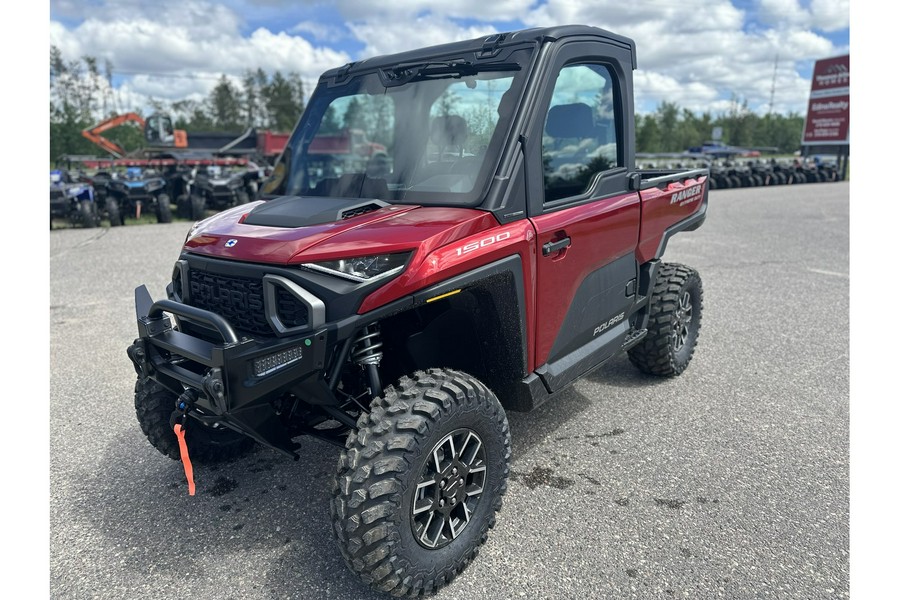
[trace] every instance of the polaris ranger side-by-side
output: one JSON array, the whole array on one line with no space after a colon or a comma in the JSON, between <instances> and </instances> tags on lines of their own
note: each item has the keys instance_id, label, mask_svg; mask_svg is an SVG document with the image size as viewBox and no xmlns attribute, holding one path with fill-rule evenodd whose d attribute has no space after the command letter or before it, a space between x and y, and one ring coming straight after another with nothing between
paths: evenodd
<instances>
[{"instance_id":1,"label":"polaris ranger side-by-side","mask_svg":"<svg viewBox=\"0 0 900 600\"><path fill-rule=\"evenodd\" d=\"M634 43L629 39L589 26L563 26L501 34L348 64L324 73L265 188L266 200L238 206L194 224L175 263L166 298L154 301L144 285L135 290L139 337L127 350L136 370L135 405L140 426L157 450L184 463L229 460L258 443L295 458L301 436L312 436L342 446L330 507L338 545L350 568L376 589L402 597L429 594L449 582L473 559L495 521L507 483L511 444L505 410L527 411L553 399L573 381L624 351L645 374L679 376L692 359L700 327L703 288L696 270L660 260L672 235L700 227L706 215L708 170L642 171L635 168L633 96ZM365 162L328 161L317 138L352 129L384 148Z\"/></svg>"}]
</instances>

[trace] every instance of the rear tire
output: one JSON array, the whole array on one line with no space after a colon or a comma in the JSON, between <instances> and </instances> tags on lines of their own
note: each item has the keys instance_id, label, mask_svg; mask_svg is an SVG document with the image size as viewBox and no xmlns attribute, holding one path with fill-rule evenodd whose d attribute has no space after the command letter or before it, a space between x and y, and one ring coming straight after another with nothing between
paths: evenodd
<instances>
[{"instance_id":1,"label":"rear tire","mask_svg":"<svg viewBox=\"0 0 900 600\"><path fill-rule=\"evenodd\" d=\"M182 219L191 219L191 204L190 199L186 194L182 194L176 197L176 215Z\"/></svg>"},{"instance_id":2,"label":"rear tire","mask_svg":"<svg viewBox=\"0 0 900 600\"><path fill-rule=\"evenodd\" d=\"M202 220L205 216L206 202L203 196L192 194L190 197L190 211L191 219L197 221Z\"/></svg>"},{"instance_id":3,"label":"rear tire","mask_svg":"<svg viewBox=\"0 0 900 600\"><path fill-rule=\"evenodd\" d=\"M170 197L166 194L160 194L157 198L157 219L158 223L172 223L172 210Z\"/></svg>"},{"instance_id":4,"label":"rear tire","mask_svg":"<svg viewBox=\"0 0 900 600\"><path fill-rule=\"evenodd\" d=\"M90 201L82 201L79 203L78 214L78 220L81 225L86 228L92 228L98 226L98 220L96 212L96 206L94 202Z\"/></svg>"},{"instance_id":5,"label":"rear tire","mask_svg":"<svg viewBox=\"0 0 900 600\"><path fill-rule=\"evenodd\" d=\"M175 409L176 395L150 378L138 378L135 387L135 407L137 419L142 430L151 444L162 454L174 460L180 460L179 445L171 423L171 418ZM188 419L185 429L185 438L191 461L203 464L210 464L232 460L248 452L254 445L254 440L226 428L213 428L193 419Z\"/></svg>"},{"instance_id":6,"label":"rear tire","mask_svg":"<svg viewBox=\"0 0 900 600\"><path fill-rule=\"evenodd\" d=\"M124 225L124 222L122 218L117 200L112 197L107 197L106 202L106 209L111 227L115 227Z\"/></svg>"},{"instance_id":7,"label":"rear tire","mask_svg":"<svg viewBox=\"0 0 900 600\"><path fill-rule=\"evenodd\" d=\"M431 594L450 582L473 560L494 524L506 490L510 455L509 428L505 414L495 395L477 379L462 372L448 369L432 369L402 378L371 403L371 413L360 415L357 432L349 435L340 459L331 505L333 525L341 552L350 568L375 589L396 596L414 597Z\"/></svg>"},{"instance_id":8,"label":"rear tire","mask_svg":"<svg viewBox=\"0 0 900 600\"><path fill-rule=\"evenodd\" d=\"M695 270L680 264L664 263L660 268L648 306L649 314L648 333L640 343L628 351L631 362L644 373L665 377L678 376L686 369L692 358L698 339L701 322L703 294L701 278Z\"/></svg>"}]
</instances>

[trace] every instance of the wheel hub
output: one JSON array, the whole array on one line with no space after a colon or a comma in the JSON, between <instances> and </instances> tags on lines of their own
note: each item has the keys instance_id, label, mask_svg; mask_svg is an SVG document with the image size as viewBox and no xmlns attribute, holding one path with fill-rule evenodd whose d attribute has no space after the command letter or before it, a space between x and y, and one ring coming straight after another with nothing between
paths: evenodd
<instances>
[{"instance_id":1,"label":"wheel hub","mask_svg":"<svg viewBox=\"0 0 900 600\"><path fill-rule=\"evenodd\" d=\"M484 488L486 473L485 450L481 439L474 431L465 428L456 430L445 436L433 447L418 479L412 510L412 529L417 542L426 548L435 549L450 543L459 536L468 524L477 507Z\"/></svg>"},{"instance_id":2,"label":"wheel hub","mask_svg":"<svg viewBox=\"0 0 900 600\"><path fill-rule=\"evenodd\" d=\"M673 337L673 347L676 352L682 349L686 342L689 332L690 324L692 320L692 309L691 296L689 292L685 291L680 298L674 317L672 337Z\"/></svg>"}]
</instances>

